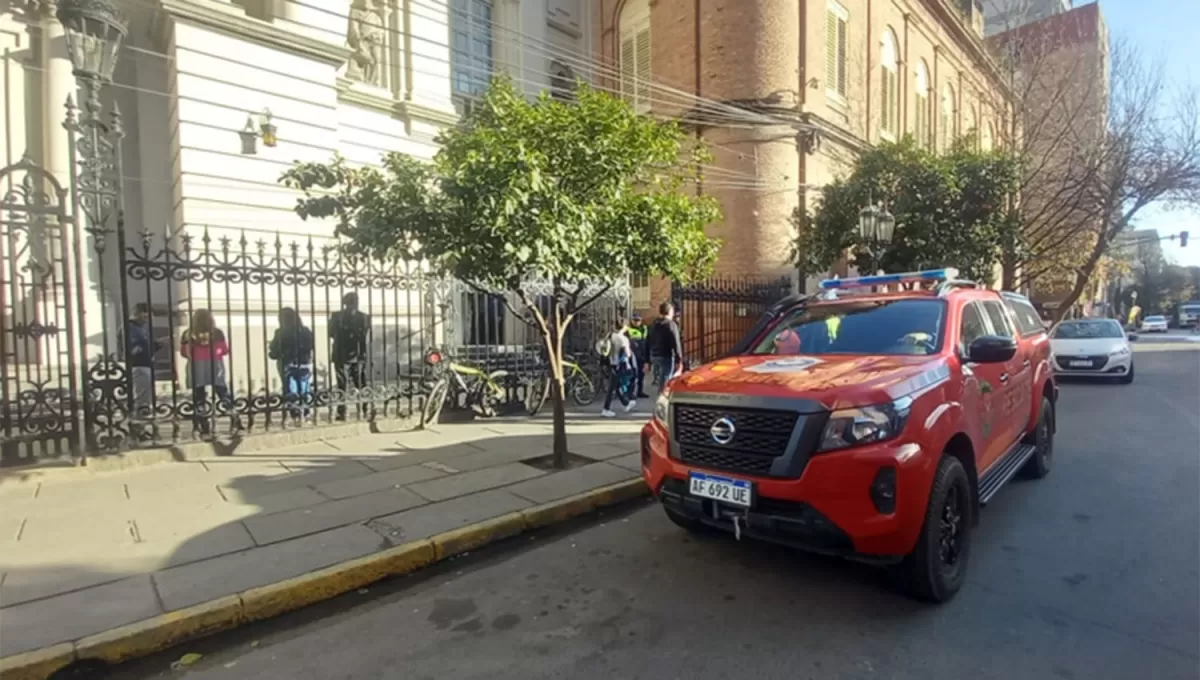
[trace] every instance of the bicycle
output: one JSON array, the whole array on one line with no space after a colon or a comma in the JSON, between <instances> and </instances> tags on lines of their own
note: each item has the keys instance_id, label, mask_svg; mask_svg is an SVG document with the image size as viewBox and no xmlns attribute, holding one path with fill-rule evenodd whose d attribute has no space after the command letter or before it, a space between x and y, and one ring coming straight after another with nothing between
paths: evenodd
<instances>
[{"instance_id":1,"label":"bicycle","mask_svg":"<svg viewBox=\"0 0 1200 680\"><path fill-rule=\"evenodd\" d=\"M487 372L482 369L449 360L436 350L431 350L424 358L432 373L432 382L429 386L427 398L422 408L421 427L436 422L447 401L453 397L457 403L457 394L466 394L466 405L481 417L490 418L496 416L496 404L505 398L505 388L500 382L510 374L507 370ZM451 396L451 388L455 389L455 394Z\"/></svg>"},{"instance_id":2,"label":"bicycle","mask_svg":"<svg viewBox=\"0 0 1200 680\"><path fill-rule=\"evenodd\" d=\"M586 406L591 404L597 396L595 382L571 355L565 355L563 359L564 383L564 391L578 406ZM549 396L550 384L550 374L548 369L544 373L533 380L527 387L525 402L526 410L531 417L539 413Z\"/></svg>"}]
</instances>

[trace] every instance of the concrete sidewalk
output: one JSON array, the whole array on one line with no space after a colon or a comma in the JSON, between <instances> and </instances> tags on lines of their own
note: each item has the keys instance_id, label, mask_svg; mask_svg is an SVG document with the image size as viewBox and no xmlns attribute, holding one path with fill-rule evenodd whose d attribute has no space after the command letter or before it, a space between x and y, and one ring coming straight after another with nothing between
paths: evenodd
<instances>
[{"instance_id":1,"label":"concrete sidewalk","mask_svg":"<svg viewBox=\"0 0 1200 680\"><path fill-rule=\"evenodd\" d=\"M308 573L462 527L635 478L639 475L638 434L644 415L610 421L579 414L568 423L571 451L589 460L566 471L546 470L521 461L550 453L550 420L479 421L406 433L369 435L264 452L166 464L98 474L82 469L40 471L0 477L0 658L43 648Z\"/></svg>"}]
</instances>

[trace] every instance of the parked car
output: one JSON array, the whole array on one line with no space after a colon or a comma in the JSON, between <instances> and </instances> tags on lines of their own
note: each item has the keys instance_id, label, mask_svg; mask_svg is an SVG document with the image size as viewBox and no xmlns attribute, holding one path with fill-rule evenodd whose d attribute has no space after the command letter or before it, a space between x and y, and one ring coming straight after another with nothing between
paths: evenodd
<instances>
[{"instance_id":1,"label":"parked car","mask_svg":"<svg viewBox=\"0 0 1200 680\"><path fill-rule=\"evenodd\" d=\"M1165 333L1168 331L1168 322L1165 316L1158 315L1146 316L1141 325L1141 332L1146 333L1158 332Z\"/></svg>"},{"instance_id":2,"label":"parked car","mask_svg":"<svg viewBox=\"0 0 1200 680\"><path fill-rule=\"evenodd\" d=\"M1127 333L1116 320L1100 318L1063 321L1051 332L1051 343L1055 373L1060 376L1115 379L1124 384L1133 383L1135 376L1135 368L1130 339L1136 339L1136 335Z\"/></svg>"},{"instance_id":3,"label":"parked car","mask_svg":"<svg viewBox=\"0 0 1200 680\"><path fill-rule=\"evenodd\" d=\"M824 294L816 298L793 298L768 312L733 355L699 367L671 382L658 398L652 420L642 429L641 454L643 476L671 520L689 531L723 530L739 538L759 539L893 568L902 586L914 596L939 603L951 599L965 582L978 512L1018 472L1043 478L1051 469L1057 395L1046 329L1028 299L959 281L953 270L823 281ZM878 293L876 287L908 283L922 289Z\"/></svg>"}]
</instances>

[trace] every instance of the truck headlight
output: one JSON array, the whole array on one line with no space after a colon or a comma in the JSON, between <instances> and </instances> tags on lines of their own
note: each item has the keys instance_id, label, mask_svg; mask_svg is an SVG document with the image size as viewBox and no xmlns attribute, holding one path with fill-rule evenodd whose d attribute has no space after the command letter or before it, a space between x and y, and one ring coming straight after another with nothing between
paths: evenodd
<instances>
[{"instance_id":1,"label":"truck headlight","mask_svg":"<svg viewBox=\"0 0 1200 680\"><path fill-rule=\"evenodd\" d=\"M669 395L670 391L668 387L663 387L656 400L653 413L653 417L666 427L668 422L669 400Z\"/></svg>"},{"instance_id":2,"label":"truck headlight","mask_svg":"<svg viewBox=\"0 0 1200 680\"><path fill-rule=\"evenodd\" d=\"M832 451L865 444L879 442L894 438L902 432L911 413L912 399L908 397L903 397L890 403L835 411L831 414L822 434L818 452Z\"/></svg>"}]
</instances>

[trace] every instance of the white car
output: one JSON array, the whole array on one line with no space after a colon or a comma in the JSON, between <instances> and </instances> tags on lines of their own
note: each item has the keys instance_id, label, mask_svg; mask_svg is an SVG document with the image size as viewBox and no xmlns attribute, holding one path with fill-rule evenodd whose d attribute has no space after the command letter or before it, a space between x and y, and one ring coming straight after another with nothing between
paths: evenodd
<instances>
[{"instance_id":1,"label":"white car","mask_svg":"<svg viewBox=\"0 0 1200 680\"><path fill-rule=\"evenodd\" d=\"M1133 383L1135 373L1130 338L1116 320L1099 318L1062 321L1051 333L1051 349L1054 360L1053 365L1056 375L1067 377L1114 378L1125 384Z\"/></svg>"},{"instance_id":2,"label":"white car","mask_svg":"<svg viewBox=\"0 0 1200 680\"><path fill-rule=\"evenodd\" d=\"M1141 325L1141 331L1146 333L1155 332L1167 333L1168 329L1168 324L1167 320L1163 315L1146 316Z\"/></svg>"}]
</instances>

